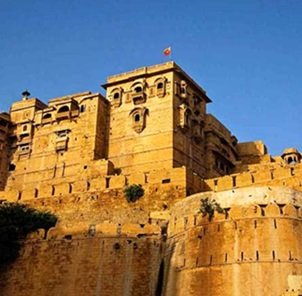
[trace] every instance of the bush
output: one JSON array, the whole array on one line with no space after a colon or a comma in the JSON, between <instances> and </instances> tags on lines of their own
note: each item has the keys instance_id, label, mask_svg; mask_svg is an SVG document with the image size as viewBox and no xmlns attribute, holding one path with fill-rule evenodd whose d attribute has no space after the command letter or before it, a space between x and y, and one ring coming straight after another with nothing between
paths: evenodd
<instances>
[{"instance_id":1,"label":"bush","mask_svg":"<svg viewBox=\"0 0 302 296\"><path fill-rule=\"evenodd\" d=\"M134 202L138 200L138 199L144 195L144 190L140 184L135 184L127 186L124 190L125 195L128 202Z\"/></svg>"},{"instance_id":2,"label":"bush","mask_svg":"<svg viewBox=\"0 0 302 296\"><path fill-rule=\"evenodd\" d=\"M55 226L57 219L55 215L49 212L39 211L22 204L16 203L6 203L0 205L0 267L4 265L4 266L13 261L17 258L21 245L19 241L26 238L27 234L36 230L42 227L47 232L49 228Z\"/></svg>"},{"instance_id":3,"label":"bush","mask_svg":"<svg viewBox=\"0 0 302 296\"><path fill-rule=\"evenodd\" d=\"M210 198L204 198L206 199L201 199L201 202L200 211L203 215L204 216L208 215L208 218L210 222L214 216L215 211L219 213L225 213L225 210L221 207L219 203L217 203L215 199L211 200L208 199Z\"/></svg>"}]
</instances>

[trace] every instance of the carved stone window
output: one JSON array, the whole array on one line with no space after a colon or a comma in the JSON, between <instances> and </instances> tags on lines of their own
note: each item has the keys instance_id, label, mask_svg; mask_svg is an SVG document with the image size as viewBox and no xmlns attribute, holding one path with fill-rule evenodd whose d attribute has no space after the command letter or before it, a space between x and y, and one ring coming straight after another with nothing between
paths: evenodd
<instances>
[{"instance_id":1,"label":"carved stone window","mask_svg":"<svg viewBox=\"0 0 302 296\"><path fill-rule=\"evenodd\" d=\"M69 139L68 135L70 132L70 130L68 129L64 130L61 130L56 132L57 137L56 139L55 148L57 152L66 151L68 147L68 143Z\"/></svg>"},{"instance_id":2,"label":"carved stone window","mask_svg":"<svg viewBox=\"0 0 302 296\"><path fill-rule=\"evenodd\" d=\"M122 89L120 88L116 88L112 90L111 95L111 104L116 107L119 107L121 105L122 101Z\"/></svg>"},{"instance_id":3,"label":"carved stone window","mask_svg":"<svg viewBox=\"0 0 302 296\"><path fill-rule=\"evenodd\" d=\"M134 88L135 93L141 93L143 90L144 89L140 86L138 86Z\"/></svg>"},{"instance_id":4,"label":"carved stone window","mask_svg":"<svg viewBox=\"0 0 302 296\"><path fill-rule=\"evenodd\" d=\"M70 110L68 106L63 106L61 107L60 107L58 111L56 116L57 120L61 120L70 118Z\"/></svg>"},{"instance_id":5,"label":"carved stone window","mask_svg":"<svg viewBox=\"0 0 302 296\"><path fill-rule=\"evenodd\" d=\"M30 153L30 144L28 143L24 144L23 144L19 146L19 154L26 154Z\"/></svg>"},{"instance_id":6,"label":"carved stone window","mask_svg":"<svg viewBox=\"0 0 302 296\"><path fill-rule=\"evenodd\" d=\"M81 105L80 108L80 113L84 113L86 110L86 105Z\"/></svg>"},{"instance_id":7,"label":"carved stone window","mask_svg":"<svg viewBox=\"0 0 302 296\"><path fill-rule=\"evenodd\" d=\"M155 81L156 87L156 95L159 97L164 97L166 93L166 78L164 77L162 77L160 78Z\"/></svg>"},{"instance_id":8,"label":"carved stone window","mask_svg":"<svg viewBox=\"0 0 302 296\"><path fill-rule=\"evenodd\" d=\"M182 128L190 128L191 126L191 122L192 112L188 107L187 105L183 104L179 106L179 114L178 125Z\"/></svg>"},{"instance_id":9,"label":"carved stone window","mask_svg":"<svg viewBox=\"0 0 302 296\"><path fill-rule=\"evenodd\" d=\"M181 97L186 98L187 96L187 84L186 82L182 80L180 83L180 93Z\"/></svg>"},{"instance_id":10,"label":"carved stone window","mask_svg":"<svg viewBox=\"0 0 302 296\"><path fill-rule=\"evenodd\" d=\"M51 122L52 121L52 117L51 113L47 113L43 115L42 120L42 124L46 124Z\"/></svg>"},{"instance_id":11,"label":"carved stone window","mask_svg":"<svg viewBox=\"0 0 302 296\"><path fill-rule=\"evenodd\" d=\"M139 114L135 114L134 116L134 120L136 123L140 121L141 116Z\"/></svg>"},{"instance_id":12,"label":"carved stone window","mask_svg":"<svg viewBox=\"0 0 302 296\"><path fill-rule=\"evenodd\" d=\"M132 128L136 131L134 132L140 133L145 129L146 125L146 117L148 114L148 109L143 107L144 108L136 108L131 111L129 115L132 117Z\"/></svg>"},{"instance_id":13,"label":"carved stone window","mask_svg":"<svg viewBox=\"0 0 302 296\"><path fill-rule=\"evenodd\" d=\"M143 83L139 82L138 82L134 84L131 89L132 89L131 98L133 102L135 105L144 103L145 101L146 103L146 96L144 92L144 88Z\"/></svg>"},{"instance_id":14,"label":"carved stone window","mask_svg":"<svg viewBox=\"0 0 302 296\"><path fill-rule=\"evenodd\" d=\"M287 148L289 149L285 149L281 157L282 157L285 163L289 165L294 165L300 162L301 160L301 155L296 148Z\"/></svg>"}]
</instances>

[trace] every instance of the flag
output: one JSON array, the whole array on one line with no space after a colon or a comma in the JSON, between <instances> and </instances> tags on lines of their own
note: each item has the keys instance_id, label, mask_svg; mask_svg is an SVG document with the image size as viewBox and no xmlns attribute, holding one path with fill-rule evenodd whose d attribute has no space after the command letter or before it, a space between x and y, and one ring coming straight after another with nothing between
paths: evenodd
<instances>
[{"instance_id":1,"label":"flag","mask_svg":"<svg viewBox=\"0 0 302 296\"><path fill-rule=\"evenodd\" d=\"M171 47L167 47L169 48L165 48L163 52L164 55L166 56L170 56L171 54Z\"/></svg>"}]
</instances>

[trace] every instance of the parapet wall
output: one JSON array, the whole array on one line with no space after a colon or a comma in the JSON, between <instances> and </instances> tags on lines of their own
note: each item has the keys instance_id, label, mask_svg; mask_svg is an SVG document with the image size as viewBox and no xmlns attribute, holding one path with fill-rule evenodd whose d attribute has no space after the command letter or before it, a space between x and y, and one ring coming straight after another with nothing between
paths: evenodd
<instances>
[{"instance_id":1,"label":"parapet wall","mask_svg":"<svg viewBox=\"0 0 302 296\"><path fill-rule=\"evenodd\" d=\"M292 166L286 165L283 166L277 165L269 167L264 167L250 171L237 174L233 174L218 178L209 179L204 181L204 186L203 191L221 191L244 187L255 186L282 186L286 187L293 188L300 191L302 190L302 165L301 163Z\"/></svg>"},{"instance_id":2,"label":"parapet wall","mask_svg":"<svg viewBox=\"0 0 302 296\"><path fill-rule=\"evenodd\" d=\"M185 197L187 173L186 167L167 170L153 171L147 174L143 173L137 173L125 176L126 175L110 175L91 178L85 178L84 175L82 180L75 180L74 177L53 179L39 184L32 183L32 186L27 186L25 190L19 189L15 189L11 187L6 188L6 191L0 191L0 199L11 201L22 201L33 200L39 198L43 198L83 193L104 192L125 188L125 186L133 184L140 184L146 188L152 187L155 191L160 188L168 190L172 186L185 194L182 196ZM200 181L197 185L195 186L201 186Z\"/></svg>"},{"instance_id":3,"label":"parapet wall","mask_svg":"<svg viewBox=\"0 0 302 296\"><path fill-rule=\"evenodd\" d=\"M280 188L267 188L260 188L238 189L234 192L228 191L221 193L210 193L198 194L176 204L173 208L169 226L166 256L166 263L170 266L166 276L165 295L207 295L211 296L228 295L263 295L267 296L280 295L287 290L287 277L292 274L302 274L302 194L297 192ZM201 198L215 199L226 210L225 214L216 214L211 222L199 212Z\"/></svg>"},{"instance_id":4,"label":"parapet wall","mask_svg":"<svg viewBox=\"0 0 302 296\"><path fill-rule=\"evenodd\" d=\"M120 226L106 223L92 226L84 225L68 229L57 228L51 229L44 240L44 231L37 231L27 240L22 248L20 256L7 272L0 274L0 287L1 295L12 296L53 295L76 296L99 295L105 296L120 295L132 296L147 295L154 296L157 287L159 268L162 255L162 243L160 239L160 227L152 225L143 228L138 225L126 225Z\"/></svg>"}]
</instances>

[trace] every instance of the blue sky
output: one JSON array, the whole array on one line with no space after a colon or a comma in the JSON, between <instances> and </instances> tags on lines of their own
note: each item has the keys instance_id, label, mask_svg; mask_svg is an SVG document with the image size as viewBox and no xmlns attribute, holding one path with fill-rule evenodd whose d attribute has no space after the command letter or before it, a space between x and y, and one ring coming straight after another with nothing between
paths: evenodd
<instances>
[{"instance_id":1,"label":"blue sky","mask_svg":"<svg viewBox=\"0 0 302 296\"><path fill-rule=\"evenodd\" d=\"M66 0L0 0L0 110L7 110L12 102L19 99L23 90L28 89L32 95L46 101L50 98L76 92L88 90L105 93L99 88L108 75L130 70L134 68L164 62L163 49L168 46L172 46L172 58L196 81L204 88L213 101L208 107L208 111L216 116L238 137L239 141L262 140L267 144L270 153L274 155L281 154L284 148L293 146L302 151L302 142L300 134L302 129L301 113L302 41L302 1L298 0L222 0L161 1L123 0L80 0L76 1Z\"/></svg>"}]
</instances>

